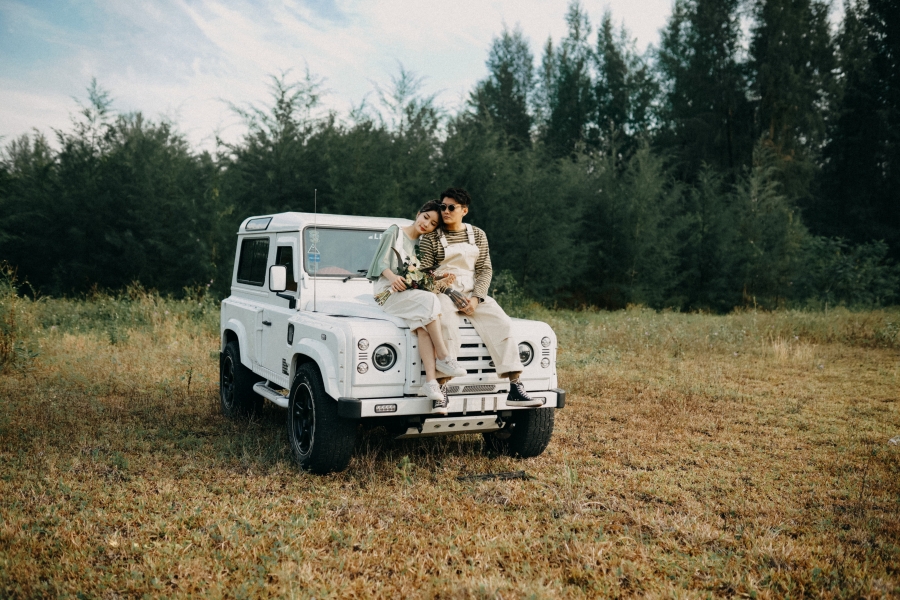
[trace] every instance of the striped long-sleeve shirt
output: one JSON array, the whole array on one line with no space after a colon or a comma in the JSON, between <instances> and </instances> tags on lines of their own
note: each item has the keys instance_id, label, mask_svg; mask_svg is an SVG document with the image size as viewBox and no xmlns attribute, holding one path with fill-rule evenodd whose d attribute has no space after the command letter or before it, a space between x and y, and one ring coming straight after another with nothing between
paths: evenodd
<instances>
[{"instance_id":1,"label":"striped long-sleeve shirt","mask_svg":"<svg viewBox=\"0 0 900 600\"><path fill-rule=\"evenodd\" d=\"M475 281L472 295L483 299L487 297L492 275L492 268L487 237L483 230L477 227L472 227L476 245L479 249L479 254L475 264ZM444 249L440 242L440 231L438 230L421 236L420 240L421 268L428 269L439 265L445 258ZM465 229L458 231L448 231L444 232L449 245L460 243L468 243L468 237Z\"/></svg>"}]
</instances>

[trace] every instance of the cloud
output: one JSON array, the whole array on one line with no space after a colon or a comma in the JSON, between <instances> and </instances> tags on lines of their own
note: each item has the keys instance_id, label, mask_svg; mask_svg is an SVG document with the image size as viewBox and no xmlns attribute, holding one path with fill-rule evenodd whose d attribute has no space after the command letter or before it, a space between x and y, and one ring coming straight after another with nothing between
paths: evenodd
<instances>
[{"instance_id":1,"label":"cloud","mask_svg":"<svg viewBox=\"0 0 900 600\"><path fill-rule=\"evenodd\" d=\"M303 0L298 4L309 9L317 17L328 21L337 25L347 25L351 20L349 15L345 10L341 8L335 0ZM288 3L287 10L293 10Z\"/></svg>"},{"instance_id":2,"label":"cloud","mask_svg":"<svg viewBox=\"0 0 900 600\"><path fill-rule=\"evenodd\" d=\"M52 137L52 129L67 129L70 123L70 115L77 107L70 96L40 92L31 92L15 89L14 83L0 78L0 106L15 107L15 110L0 110L0 136L4 145L12 139L31 132L33 128L37 128L48 137Z\"/></svg>"},{"instance_id":3,"label":"cloud","mask_svg":"<svg viewBox=\"0 0 900 600\"><path fill-rule=\"evenodd\" d=\"M548 35L557 41L564 35L567 0L459 0L455 2L425 2L410 0L288 0L276 3L242 0L122 0L110 3L63 0L43 6L6 1L0 5L0 76L4 85L0 98L0 136L15 136L32 128L64 127L76 106L71 96L83 97L92 76L112 94L117 111L141 110L149 117L174 118L193 144L212 149L215 131L233 141L243 132L240 123L223 100L239 105L268 105L270 76L286 71L299 80L307 67L314 75L324 78L331 93L324 98L325 105L344 114L373 90L373 82L385 85L399 64L425 78L424 94L438 94L437 101L452 110L460 106L475 83L486 75L485 59L492 39L505 27L521 26L538 61ZM641 44L655 38L669 11L671 0L611 0L615 20L624 19ZM601 18L604 7L595 4L587 7L594 24Z\"/></svg>"}]
</instances>

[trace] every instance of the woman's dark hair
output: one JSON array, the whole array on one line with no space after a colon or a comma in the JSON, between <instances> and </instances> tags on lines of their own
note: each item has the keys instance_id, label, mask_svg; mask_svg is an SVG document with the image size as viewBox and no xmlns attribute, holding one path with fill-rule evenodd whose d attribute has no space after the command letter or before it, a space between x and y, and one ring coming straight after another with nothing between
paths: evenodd
<instances>
[{"instance_id":1,"label":"woman's dark hair","mask_svg":"<svg viewBox=\"0 0 900 600\"><path fill-rule=\"evenodd\" d=\"M433 200L427 202L418 210L417 215L427 212L433 211L437 212L439 225L442 221L441 214L440 202Z\"/></svg>"},{"instance_id":2,"label":"woman's dark hair","mask_svg":"<svg viewBox=\"0 0 900 600\"><path fill-rule=\"evenodd\" d=\"M428 212L433 211L437 212L437 230L443 230L444 226L443 219L441 213L440 202L435 200L428 201L418 210L417 215Z\"/></svg>"},{"instance_id":3,"label":"woman's dark hair","mask_svg":"<svg viewBox=\"0 0 900 600\"><path fill-rule=\"evenodd\" d=\"M448 188L441 193L439 197L441 201L445 198L449 197L459 203L460 205L469 206L471 198L467 191L461 188Z\"/></svg>"}]
</instances>

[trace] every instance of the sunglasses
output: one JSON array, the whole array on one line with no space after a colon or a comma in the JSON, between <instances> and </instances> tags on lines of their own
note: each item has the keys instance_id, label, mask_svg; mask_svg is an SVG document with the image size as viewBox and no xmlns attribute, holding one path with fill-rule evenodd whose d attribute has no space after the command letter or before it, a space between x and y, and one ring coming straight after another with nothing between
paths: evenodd
<instances>
[{"instance_id":1,"label":"sunglasses","mask_svg":"<svg viewBox=\"0 0 900 600\"><path fill-rule=\"evenodd\" d=\"M462 205L450 204L452 205L441 204L440 207L441 211L444 212L448 211L452 213L453 212L458 208L462 209Z\"/></svg>"}]
</instances>

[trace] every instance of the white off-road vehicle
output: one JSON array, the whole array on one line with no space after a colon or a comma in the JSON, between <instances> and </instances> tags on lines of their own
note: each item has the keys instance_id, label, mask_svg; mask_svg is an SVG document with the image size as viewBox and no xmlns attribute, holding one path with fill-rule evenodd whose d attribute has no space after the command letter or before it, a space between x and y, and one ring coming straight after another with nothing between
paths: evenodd
<instances>
[{"instance_id":1,"label":"white off-road vehicle","mask_svg":"<svg viewBox=\"0 0 900 600\"><path fill-rule=\"evenodd\" d=\"M425 380L416 337L402 320L386 314L374 300L372 283L364 275L379 245L382 232L392 224L405 225L411 221L400 219L297 213L293 212L247 218L239 228L231 293L221 304L220 400L223 413L231 418L258 412L265 399L288 410L287 428L292 454L303 469L318 473L341 470L349 463L359 424L382 425L398 439L460 433L482 433L490 449L520 457L538 456L547 446L553 431L555 409L564 407L565 392L557 388L556 357L557 339L551 328L543 322L514 319L514 328L524 369L521 380L529 394L544 401L538 409L506 406L509 381L498 377L486 347L468 320L462 319L462 346L457 357L468 373L448 383L449 415L432 415L432 401L417 394Z\"/></svg>"}]
</instances>

